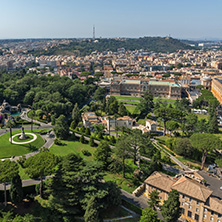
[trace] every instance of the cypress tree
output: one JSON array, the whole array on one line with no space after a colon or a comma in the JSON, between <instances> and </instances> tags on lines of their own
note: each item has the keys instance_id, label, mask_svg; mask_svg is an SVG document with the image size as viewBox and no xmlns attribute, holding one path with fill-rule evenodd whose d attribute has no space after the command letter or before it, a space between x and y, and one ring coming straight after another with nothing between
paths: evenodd
<instances>
[{"instance_id":1,"label":"cypress tree","mask_svg":"<svg viewBox=\"0 0 222 222\"><path fill-rule=\"evenodd\" d=\"M96 146L95 145L95 143L93 137L91 136L89 141L89 145L92 147Z\"/></svg>"},{"instance_id":2,"label":"cypress tree","mask_svg":"<svg viewBox=\"0 0 222 222\"><path fill-rule=\"evenodd\" d=\"M22 182L20 177L19 174L16 174L16 176L12 178L10 190L10 195L12 203L20 203L23 199L23 195Z\"/></svg>"},{"instance_id":3,"label":"cypress tree","mask_svg":"<svg viewBox=\"0 0 222 222\"><path fill-rule=\"evenodd\" d=\"M171 190L173 191L169 192L168 200L164 201L164 203L161 209L162 216L164 217L164 221L169 222L173 222L177 221L181 214L180 209L179 194L177 190Z\"/></svg>"}]
</instances>

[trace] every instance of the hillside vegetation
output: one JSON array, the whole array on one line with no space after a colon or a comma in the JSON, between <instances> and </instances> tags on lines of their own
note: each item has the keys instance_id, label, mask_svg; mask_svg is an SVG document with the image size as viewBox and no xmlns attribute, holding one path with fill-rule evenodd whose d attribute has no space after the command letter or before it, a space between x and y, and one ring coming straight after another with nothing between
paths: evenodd
<instances>
[{"instance_id":1,"label":"hillside vegetation","mask_svg":"<svg viewBox=\"0 0 222 222\"><path fill-rule=\"evenodd\" d=\"M173 52L178 50L191 49L195 49L188 45L183 43L179 40L167 37L166 38L160 37L142 37L144 38L130 39L98 39L98 42L94 42L90 39L86 40L79 40L75 39L68 45L62 45L58 46L48 49L48 51L42 50L30 52L36 55L51 55L58 54L62 55L69 54L79 55L83 56L95 51L99 51L100 52L110 50L115 52L120 48L124 48L127 50L137 50L142 49L150 51L159 52Z\"/></svg>"}]
</instances>

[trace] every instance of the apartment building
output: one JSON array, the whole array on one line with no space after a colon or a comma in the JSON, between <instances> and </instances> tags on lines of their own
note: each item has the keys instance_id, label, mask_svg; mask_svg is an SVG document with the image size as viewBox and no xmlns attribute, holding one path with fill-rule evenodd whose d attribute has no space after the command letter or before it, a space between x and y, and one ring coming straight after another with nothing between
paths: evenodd
<instances>
[{"instance_id":1,"label":"apartment building","mask_svg":"<svg viewBox=\"0 0 222 222\"><path fill-rule=\"evenodd\" d=\"M188 172L183 176L177 178L173 178L162 173L155 172L144 181L144 193L147 197L153 190L157 190L159 192L160 202L161 206L167 198L170 191L174 189L178 191L179 193L181 212L182 210L181 220L183 221L196 222L194 221L203 222L222 222L222 202L221 198L214 194L213 190L212 190L203 184L203 177L196 172Z\"/></svg>"},{"instance_id":2,"label":"apartment building","mask_svg":"<svg viewBox=\"0 0 222 222\"><path fill-rule=\"evenodd\" d=\"M163 81L159 81L139 80L122 80L118 81L114 80L111 84L110 91L110 95L124 95L135 96L139 96L143 95L146 91L150 91L155 97L158 97L180 99L181 97L181 92L182 90L181 85L175 82Z\"/></svg>"}]
</instances>

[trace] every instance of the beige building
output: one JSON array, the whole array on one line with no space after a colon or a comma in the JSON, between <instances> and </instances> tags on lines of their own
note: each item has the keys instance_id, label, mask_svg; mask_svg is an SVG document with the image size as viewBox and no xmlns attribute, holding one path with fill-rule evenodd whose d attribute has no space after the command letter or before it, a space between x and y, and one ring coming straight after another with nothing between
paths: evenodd
<instances>
[{"instance_id":1,"label":"beige building","mask_svg":"<svg viewBox=\"0 0 222 222\"><path fill-rule=\"evenodd\" d=\"M212 81L211 86L211 91L213 94L217 99L220 103L221 105L222 103L222 79L216 78L215 77Z\"/></svg>"},{"instance_id":2,"label":"beige building","mask_svg":"<svg viewBox=\"0 0 222 222\"><path fill-rule=\"evenodd\" d=\"M157 126L158 126L157 122L156 122L152 120L147 119L146 122L146 126L148 130L148 131L152 132L156 132L157 130Z\"/></svg>"},{"instance_id":3,"label":"beige building","mask_svg":"<svg viewBox=\"0 0 222 222\"><path fill-rule=\"evenodd\" d=\"M164 174L158 172L154 172L151 176L147 178L144 182L145 188L144 186L145 191L144 194L148 197L149 193L156 189L159 193L160 200L161 206L164 201L168 199L168 193L174 189L178 191L180 196L180 205L182 212L181 218L183 221L196 222L194 221L205 222L222 222L222 200L212 195L213 191L204 185L202 183L203 179L198 173L194 172L187 172L185 175L178 178L173 178Z\"/></svg>"},{"instance_id":4,"label":"beige building","mask_svg":"<svg viewBox=\"0 0 222 222\"><path fill-rule=\"evenodd\" d=\"M108 131L110 129L112 131L116 129L116 127L120 127L119 128L123 127L127 128L132 129L133 126L133 124L134 126L136 121L128 116L121 117L115 118L112 116L108 117L107 115L105 118L104 116L104 120L106 120L107 127L106 127Z\"/></svg>"},{"instance_id":5,"label":"beige building","mask_svg":"<svg viewBox=\"0 0 222 222\"><path fill-rule=\"evenodd\" d=\"M145 92L149 91L156 97L180 99L181 97L181 89L182 91L181 85L175 82L163 81L159 81L139 80L124 80L118 81L114 80L111 84L110 91L110 95L123 95L136 96L140 96L144 94Z\"/></svg>"},{"instance_id":6,"label":"beige building","mask_svg":"<svg viewBox=\"0 0 222 222\"><path fill-rule=\"evenodd\" d=\"M103 124L102 119L102 118L97 116L94 112L86 112L81 114L84 127L86 128L90 128L90 129L92 128L94 124Z\"/></svg>"}]
</instances>

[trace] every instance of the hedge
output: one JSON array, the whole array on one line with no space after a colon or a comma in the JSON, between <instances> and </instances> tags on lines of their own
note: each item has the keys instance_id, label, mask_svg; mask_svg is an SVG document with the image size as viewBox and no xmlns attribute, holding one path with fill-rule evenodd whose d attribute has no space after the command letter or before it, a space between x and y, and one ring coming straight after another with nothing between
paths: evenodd
<instances>
[{"instance_id":1,"label":"hedge","mask_svg":"<svg viewBox=\"0 0 222 222\"><path fill-rule=\"evenodd\" d=\"M142 215L142 209L139 207L123 199L122 200L122 205L131 210L140 215Z\"/></svg>"}]
</instances>

